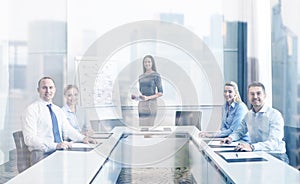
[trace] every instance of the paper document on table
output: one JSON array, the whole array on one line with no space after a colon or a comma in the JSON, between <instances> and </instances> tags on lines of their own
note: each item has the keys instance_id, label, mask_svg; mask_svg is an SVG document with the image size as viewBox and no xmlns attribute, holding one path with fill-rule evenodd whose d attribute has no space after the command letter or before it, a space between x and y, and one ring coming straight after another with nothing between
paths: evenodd
<instances>
[{"instance_id":1,"label":"paper document on table","mask_svg":"<svg viewBox=\"0 0 300 184\"><path fill-rule=\"evenodd\" d=\"M91 138L96 139L106 139L110 138L110 136L114 133L105 133L95 132L94 134L90 136Z\"/></svg>"},{"instance_id":2,"label":"paper document on table","mask_svg":"<svg viewBox=\"0 0 300 184\"><path fill-rule=\"evenodd\" d=\"M215 152L235 152L233 147L212 147L211 149Z\"/></svg>"},{"instance_id":3,"label":"paper document on table","mask_svg":"<svg viewBox=\"0 0 300 184\"><path fill-rule=\"evenodd\" d=\"M91 144L77 143L72 143L72 148L94 148L99 144Z\"/></svg>"},{"instance_id":4,"label":"paper document on table","mask_svg":"<svg viewBox=\"0 0 300 184\"><path fill-rule=\"evenodd\" d=\"M261 156L255 153L251 152L220 152L219 154L225 158L226 160L231 159L245 159L258 158L262 158Z\"/></svg>"},{"instance_id":5,"label":"paper document on table","mask_svg":"<svg viewBox=\"0 0 300 184\"><path fill-rule=\"evenodd\" d=\"M234 147L238 145L240 143L238 142L232 142L231 144L227 144L225 143L221 144L221 141L211 141L207 144L210 146L214 146L227 147Z\"/></svg>"},{"instance_id":6,"label":"paper document on table","mask_svg":"<svg viewBox=\"0 0 300 184\"><path fill-rule=\"evenodd\" d=\"M218 154L225 160L228 162L255 162L262 161L266 161L268 160L259 155L253 152L219 152Z\"/></svg>"}]
</instances>

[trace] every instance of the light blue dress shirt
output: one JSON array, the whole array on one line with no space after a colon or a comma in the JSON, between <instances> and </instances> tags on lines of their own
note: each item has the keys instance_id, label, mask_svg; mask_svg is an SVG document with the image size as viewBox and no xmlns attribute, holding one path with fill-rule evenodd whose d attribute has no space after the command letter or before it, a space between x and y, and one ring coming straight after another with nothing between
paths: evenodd
<instances>
[{"instance_id":1,"label":"light blue dress shirt","mask_svg":"<svg viewBox=\"0 0 300 184\"><path fill-rule=\"evenodd\" d=\"M241 123L237 130L233 132L230 136L233 141L239 140L241 137L247 133L249 133L250 138L250 142L254 145L256 152L261 150L266 151L272 153L285 153L286 151L285 146L285 142L283 141L284 133L284 121L281 113L277 110L271 107L264 105L262 109L257 113L253 111L253 109L249 111Z\"/></svg>"},{"instance_id":2,"label":"light blue dress shirt","mask_svg":"<svg viewBox=\"0 0 300 184\"><path fill-rule=\"evenodd\" d=\"M62 108L62 109L65 113L68 120L71 126L77 130L79 132L85 132L91 129L91 125L88 123L86 123L86 117L84 111L84 109L79 106L76 106L76 112L72 112L70 108L66 103Z\"/></svg>"},{"instance_id":3,"label":"light blue dress shirt","mask_svg":"<svg viewBox=\"0 0 300 184\"><path fill-rule=\"evenodd\" d=\"M216 136L217 137L226 137L228 136L239 127L239 125L249 110L248 109L246 105L242 102L238 103L239 102L234 102L229 106L230 105L226 102L223 107L222 119L221 128L221 132L218 132ZM247 142L249 141L249 138L247 134L241 138L241 139ZM228 105L230 109L228 112L228 107Z\"/></svg>"},{"instance_id":4,"label":"light blue dress shirt","mask_svg":"<svg viewBox=\"0 0 300 184\"><path fill-rule=\"evenodd\" d=\"M81 132L81 128L78 122L78 120L75 112L72 112L68 105L64 105L62 108L62 109L65 113L68 120L72 127L76 129L79 132Z\"/></svg>"}]
</instances>

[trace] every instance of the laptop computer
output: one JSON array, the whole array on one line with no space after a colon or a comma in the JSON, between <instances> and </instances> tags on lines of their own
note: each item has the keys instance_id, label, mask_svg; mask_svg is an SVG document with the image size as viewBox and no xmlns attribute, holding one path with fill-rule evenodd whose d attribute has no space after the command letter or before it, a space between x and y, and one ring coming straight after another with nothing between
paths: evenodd
<instances>
[{"instance_id":1,"label":"laptop computer","mask_svg":"<svg viewBox=\"0 0 300 184\"><path fill-rule=\"evenodd\" d=\"M201 120L202 112L200 111L176 111L175 125L178 126L196 126L200 131L201 129Z\"/></svg>"}]
</instances>

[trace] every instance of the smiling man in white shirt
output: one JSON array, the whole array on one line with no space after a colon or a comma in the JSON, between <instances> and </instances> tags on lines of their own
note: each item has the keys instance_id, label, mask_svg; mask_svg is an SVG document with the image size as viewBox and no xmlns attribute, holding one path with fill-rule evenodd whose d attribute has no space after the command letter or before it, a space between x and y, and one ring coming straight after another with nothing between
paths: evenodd
<instances>
[{"instance_id":1,"label":"smiling man in white shirt","mask_svg":"<svg viewBox=\"0 0 300 184\"><path fill-rule=\"evenodd\" d=\"M53 104L52 100L55 94L56 90L54 80L50 77L44 77L39 80L37 89L40 97L40 99L29 105L26 109L22 117L23 126L22 127L25 143L28 147L31 154L31 165L35 164L35 163L49 155L58 149L69 149L72 145L71 143L62 140L62 133L66 134L74 141L81 141L85 143L97 143L96 141L85 136L79 133L69 124L67 119L64 113L61 108L54 104ZM57 125L53 125L53 117L50 111L54 112ZM53 127L56 126L59 128L58 129Z\"/></svg>"},{"instance_id":2,"label":"smiling man in white shirt","mask_svg":"<svg viewBox=\"0 0 300 184\"><path fill-rule=\"evenodd\" d=\"M250 84L248 88L248 99L252 105L252 109L247 113L236 131L235 131L226 138L221 141L224 143L230 143L233 141L241 140L239 139L249 131L250 141L252 143L242 143L238 145L235 149L237 151L265 151L269 153L279 159L288 163L289 160L286 154L285 142L283 141L284 133L284 122L283 118L281 114L278 110L271 107L265 104L266 95L265 88L263 84L259 82L255 82Z\"/></svg>"}]
</instances>

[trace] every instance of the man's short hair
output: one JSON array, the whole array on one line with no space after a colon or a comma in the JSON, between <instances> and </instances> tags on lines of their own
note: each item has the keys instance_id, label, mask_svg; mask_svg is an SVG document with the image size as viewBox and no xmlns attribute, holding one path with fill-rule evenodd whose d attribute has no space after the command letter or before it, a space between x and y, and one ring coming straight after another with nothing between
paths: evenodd
<instances>
[{"instance_id":1,"label":"man's short hair","mask_svg":"<svg viewBox=\"0 0 300 184\"><path fill-rule=\"evenodd\" d=\"M42 77L38 82L38 90L40 86L40 82L45 79L49 79L53 81L53 82L55 86L55 82L52 77L46 76L44 77Z\"/></svg>"},{"instance_id":2,"label":"man's short hair","mask_svg":"<svg viewBox=\"0 0 300 184\"><path fill-rule=\"evenodd\" d=\"M265 86L260 82L251 82L253 83L249 84L248 89L251 87L261 87L262 88L264 93L265 93Z\"/></svg>"}]
</instances>

